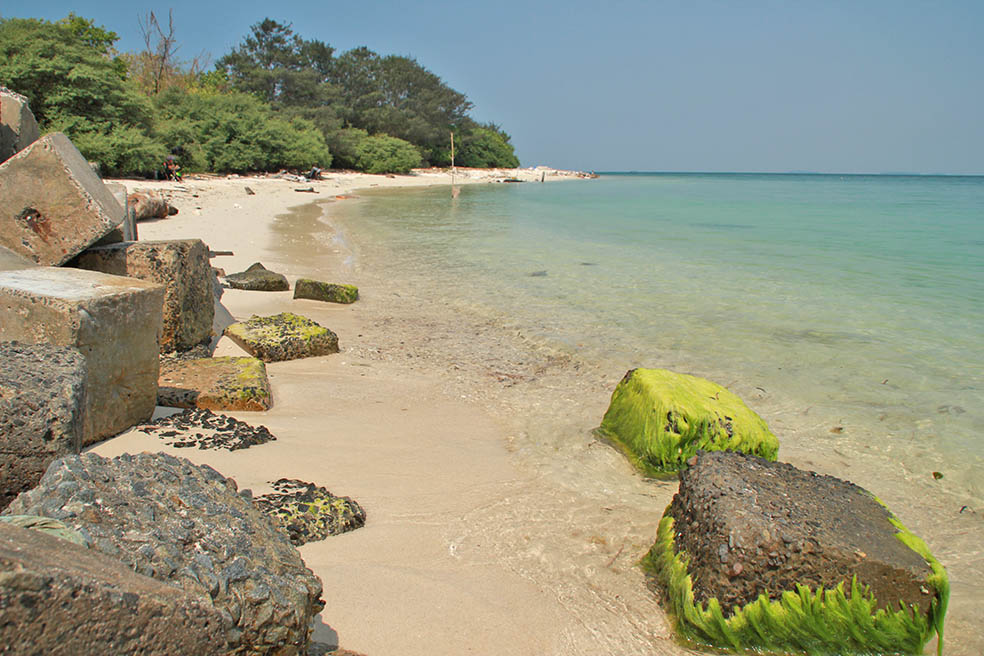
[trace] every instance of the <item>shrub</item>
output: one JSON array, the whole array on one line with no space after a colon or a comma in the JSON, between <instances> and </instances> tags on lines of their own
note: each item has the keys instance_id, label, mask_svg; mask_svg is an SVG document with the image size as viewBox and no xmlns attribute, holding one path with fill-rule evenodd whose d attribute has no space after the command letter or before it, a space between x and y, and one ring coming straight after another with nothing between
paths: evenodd
<instances>
[{"instance_id":1,"label":"shrub","mask_svg":"<svg viewBox=\"0 0 984 656\"><path fill-rule=\"evenodd\" d=\"M384 135L374 135L361 141L356 148L356 154L357 168L368 173L407 173L422 162L420 152L410 143L397 138Z\"/></svg>"}]
</instances>

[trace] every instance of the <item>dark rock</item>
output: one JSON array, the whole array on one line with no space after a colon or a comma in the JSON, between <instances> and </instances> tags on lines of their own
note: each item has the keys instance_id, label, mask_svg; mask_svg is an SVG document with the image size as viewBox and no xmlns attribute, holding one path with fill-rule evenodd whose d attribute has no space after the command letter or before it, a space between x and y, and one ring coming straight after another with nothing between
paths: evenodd
<instances>
[{"instance_id":1,"label":"dark rock","mask_svg":"<svg viewBox=\"0 0 984 656\"><path fill-rule=\"evenodd\" d=\"M337 335L330 330L305 317L289 313L280 314L266 317L255 316L246 321L233 324L226 328L225 335L231 339L252 355L266 362L272 362L331 354L339 351Z\"/></svg>"},{"instance_id":2,"label":"dark rock","mask_svg":"<svg viewBox=\"0 0 984 656\"><path fill-rule=\"evenodd\" d=\"M222 654L230 652L222 637L233 630L232 623L200 596L181 591L175 587L136 573L112 557L41 532L0 522L0 651L6 654L141 654L146 656L180 654Z\"/></svg>"},{"instance_id":3,"label":"dark rock","mask_svg":"<svg viewBox=\"0 0 984 656\"><path fill-rule=\"evenodd\" d=\"M284 275L267 270L261 263L257 262L250 266L246 271L227 275L224 279L231 288L255 291L289 291L289 283Z\"/></svg>"},{"instance_id":4,"label":"dark rock","mask_svg":"<svg viewBox=\"0 0 984 656\"><path fill-rule=\"evenodd\" d=\"M867 491L849 482L737 452L699 452L688 469L680 473L680 486L660 525L660 539L646 560L658 570L678 617L717 646L782 650L807 644L828 644L824 652L867 650L907 653L924 643L936 628L941 627L949 590L944 570L923 545ZM669 576L668 558L684 563L693 587L693 603L718 605L726 620L763 596L772 602L793 603L800 611L781 611L772 619L785 623L762 634L750 630L748 615L742 620L744 635L730 644L714 642L715 620L706 625L692 619L713 611L686 612L680 608L682 577ZM860 614L857 607L848 615L823 601L802 609L799 590L836 590L839 585L849 600L857 594L870 596L870 610ZM790 643L756 642L773 637L785 629ZM889 616L879 629L877 612L900 613L903 620ZM861 586L856 594L852 588L854 577ZM671 527L669 545L663 528ZM865 621L875 626L873 630L863 629ZM837 622L857 623L850 629ZM833 635L822 635L834 626Z\"/></svg>"},{"instance_id":5,"label":"dark rock","mask_svg":"<svg viewBox=\"0 0 984 656\"><path fill-rule=\"evenodd\" d=\"M345 304L355 303L359 296L358 287L353 285L328 283L304 278L300 278L295 283L293 299L306 299Z\"/></svg>"},{"instance_id":6,"label":"dark rock","mask_svg":"<svg viewBox=\"0 0 984 656\"><path fill-rule=\"evenodd\" d=\"M286 535L252 504L250 492L238 493L236 483L207 466L201 466L164 454L123 455L111 460L87 453L56 460L36 488L20 495L4 514L34 514L57 518L87 538L93 549L114 557L140 574L163 581L212 603L230 630L215 632L214 639L246 652L289 655L305 653L312 619L323 608L321 581L308 569Z\"/></svg>"},{"instance_id":7,"label":"dark rock","mask_svg":"<svg viewBox=\"0 0 984 656\"><path fill-rule=\"evenodd\" d=\"M348 497L340 497L333 495L325 488L314 484L292 479L280 479L272 484L275 492L255 497L255 502L258 507L276 520L287 532L293 545L299 546L308 542L322 540L329 536L344 533L364 526L366 518L365 512L358 503Z\"/></svg>"},{"instance_id":8,"label":"dark rock","mask_svg":"<svg viewBox=\"0 0 984 656\"><path fill-rule=\"evenodd\" d=\"M60 456L79 453L82 446L84 423L86 366L84 358L77 349L46 344L30 345L17 342L0 342L0 510L6 507L19 493L35 486L51 462Z\"/></svg>"},{"instance_id":9,"label":"dark rock","mask_svg":"<svg viewBox=\"0 0 984 656\"><path fill-rule=\"evenodd\" d=\"M168 445L179 448L196 447L200 449L212 449L239 450L277 440L264 425L254 426L231 417L214 413L206 409L189 409L182 412L159 418L151 424L138 426L133 429L149 434L153 434L165 440Z\"/></svg>"}]
</instances>

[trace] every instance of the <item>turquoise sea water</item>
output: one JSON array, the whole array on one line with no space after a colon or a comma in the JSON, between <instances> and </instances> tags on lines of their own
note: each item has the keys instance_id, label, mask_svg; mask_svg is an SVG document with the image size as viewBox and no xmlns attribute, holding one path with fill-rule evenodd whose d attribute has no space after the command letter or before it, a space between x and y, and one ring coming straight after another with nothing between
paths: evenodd
<instances>
[{"instance_id":1,"label":"turquoise sea water","mask_svg":"<svg viewBox=\"0 0 984 656\"><path fill-rule=\"evenodd\" d=\"M347 217L362 238L385 245L385 271L409 286L447 297L491 316L503 317L583 357L628 366L664 366L697 372L728 385L739 379L749 389L770 390L832 441L869 447L914 472L941 470L954 493L984 499L984 408L984 177L713 174L610 174L599 179L558 183L466 186L453 202L446 187L370 194Z\"/></svg>"}]
</instances>

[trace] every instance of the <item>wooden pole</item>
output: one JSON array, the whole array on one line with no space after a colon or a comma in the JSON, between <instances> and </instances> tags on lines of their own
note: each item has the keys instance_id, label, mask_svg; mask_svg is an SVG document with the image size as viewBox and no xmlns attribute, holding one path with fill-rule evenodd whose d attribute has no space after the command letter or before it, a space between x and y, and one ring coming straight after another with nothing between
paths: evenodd
<instances>
[{"instance_id":1,"label":"wooden pole","mask_svg":"<svg viewBox=\"0 0 984 656\"><path fill-rule=\"evenodd\" d=\"M458 191L455 186L455 175L456 173L454 157L454 134L452 130L450 134L451 138L451 195L452 199L457 198L459 192Z\"/></svg>"}]
</instances>

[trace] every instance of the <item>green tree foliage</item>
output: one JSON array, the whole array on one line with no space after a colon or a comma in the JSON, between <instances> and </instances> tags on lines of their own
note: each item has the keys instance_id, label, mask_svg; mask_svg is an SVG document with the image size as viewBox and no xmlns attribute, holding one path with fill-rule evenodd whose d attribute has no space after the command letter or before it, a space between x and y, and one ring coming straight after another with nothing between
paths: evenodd
<instances>
[{"instance_id":1,"label":"green tree foliage","mask_svg":"<svg viewBox=\"0 0 984 656\"><path fill-rule=\"evenodd\" d=\"M378 174L383 173L409 173L411 169L420 165L421 161L420 153L414 145L401 139L385 135L376 135L365 138L356 146L356 158L357 168L368 173Z\"/></svg>"},{"instance_id":2,"label":"green tree foliage","mask_svg":"<svg viewBox=\"0 0 984 656\"><path fill-rule=\"evenodd\" d=\"M509 135L493 124L475 127L463 140L460 149L456 154L456 163L462 166L482 168L501 167L515 168L519 166L519 161L514 152Z\"/></svg>"},{"instance_id":3,"label":"green tree foliage","mask_svg":"<svg viewBox=\"0 0 984 656\"><path fill-rule=\"evenodd\" d=\"M152 170L163 158L166 150L150 136L152 116L150 103L125 78L125 65L112 48L117 36L86 19L71 15L55 23L34 19L0 19L0 83L28 97L32 109L43 131L64 131L87 158L98 160L106 172L117 174Z\"/></svg>"},{"instance_id":4,"label":"green tree foliage","mask_svg":"<svg viewBox=\"0 0 984 656\"><path fill-rule=\"evenodd\" d=\"M206 170L220 172L243 172L277 170L282 168L305 169L313 166L328 167L331 163L331 155L319 130L311 123L302 119L286 120L275 113L269 105L249 94L234 92L216 94L189 92L172 87L155 98L160 118L159 135L170 147L180 149L183 165L191 170Z\"/></svg>"}]
</instances>

